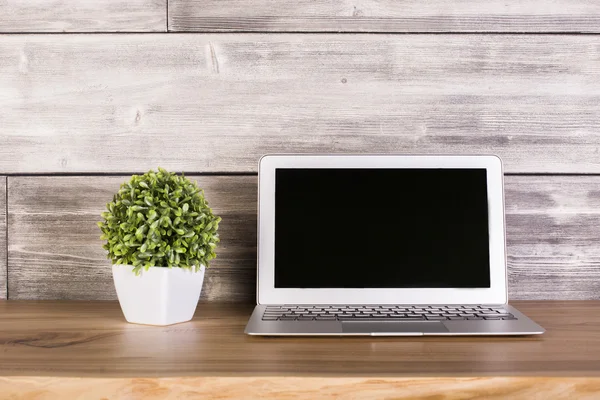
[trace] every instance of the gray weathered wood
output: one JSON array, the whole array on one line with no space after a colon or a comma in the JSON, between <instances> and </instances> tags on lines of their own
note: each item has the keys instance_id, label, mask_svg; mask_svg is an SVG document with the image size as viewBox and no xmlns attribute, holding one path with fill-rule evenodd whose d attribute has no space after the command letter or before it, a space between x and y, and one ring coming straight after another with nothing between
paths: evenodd
<instances>
[{"instance_id":1,"label":"gray weathered wood","mask_svg":"<svg viewBox=\"0 0 600 400\"><path fill-rule=\"evenodd\" d=\"M516 299L600 299L600 176L520 176L506 178L506 207L509 279L510 294Z\"/></svg>"},{"instance_id":2,"label":"gray weathered wood","mask_svg":"<svg viewBox=\"0 0 600 400\"><path fill-rule=\"evenodd\" d=\"M6 218L6 183L7 177L4 176L0 176L0 299L7 299L7 257Z\"/></svg>"},{"instance_id":3,"label":"gray weathered wood","mask_svg":"<svg viewBox=\"0 0 600 400\"><path fill-rule=\"evenodd\" d=\"M115 299L110 260L106 260L106 252L101 247L100 232L95 223L101 219L100 214L126 177L9 177L9 202L10 206L9 227L9 299ZM217 252L218 256L206 274L201 300L238 301L251 301L255 287L256 243L256 178L251 176L241 177L194 177L205 191L207 199L214 212L223 218L220 228L221 243Z\"/></svg>"},{"instance_id":4,"label":"gray weathered wood","mask_svg":"<svg viewBox=\"0 0 600 400\"><path fill-rule=\"evenodd\" d=\"M169 31L210 31L327 32L600 32L600 3L595 0L530 0L432 0L428 1L414 0L337 0L333 1L291 0L274 1L264 0L247 1L243 0L169 0Z\"/></svg>"},{"instance_id":5,"label":"gray weathered wood","mask_svg":"<svg viewBox=\"0 0 600 400\"><path fill-rule=\"evenodd\" d=\"M0 4L0 33L23 32L163 32L167 30L167 7L166 0L7 0L2 0Z\"/></svg>"},{"instance_id":6,"label":"gray weathered wood","mask_svg":"<svg viewBox=\"0 0 600 400\"><path fill-rule=\"evenodd\" d=\"M504 158L507 172L600 173L600 36L546 35L294 35L223 34L207 35L108 35L59 35L5 36L0 42L0 139L4 149L0 162L0 173L105 172L139 172L161 165L175 171L204 172L256 171L259 157L268 152L497 153Z\"/></svg>"},{"instance_id":7,"label":"gray weathered wood","mask_svg":"<svg viewBox=\"0 0 600 400\"><path fill-rule=\"evenodd\" d=\"M126 177L9 177L9 295L11 299L115 299L110 272L110 262L105 260L96 224L103 207ZM508 176L506 182L507 228L510 298L515 299L600 299L600 176ZM223 216L221 233L222 241L214 267L209 270L202 300L252 301L255 295L256 219L256 176L235 177L203 176L198 178L215 212Z\"/></svg>"}]
</instances>

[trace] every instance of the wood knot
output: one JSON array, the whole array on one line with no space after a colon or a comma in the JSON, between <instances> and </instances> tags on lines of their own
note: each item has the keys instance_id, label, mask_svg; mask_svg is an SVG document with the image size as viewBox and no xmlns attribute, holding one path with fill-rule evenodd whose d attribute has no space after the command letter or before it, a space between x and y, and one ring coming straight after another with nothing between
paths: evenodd
<instances>
[{"instance_id":1,"label":"wood knot","mask_svg":"<svg viewBox=\"0 0 600 400\"><path fill-rule=\"evenodd\" d=\"M363 11L359 9L355 6L353 8L352 16L355 17L359 17L364 15Z\"/></svg>"}]
</instances>

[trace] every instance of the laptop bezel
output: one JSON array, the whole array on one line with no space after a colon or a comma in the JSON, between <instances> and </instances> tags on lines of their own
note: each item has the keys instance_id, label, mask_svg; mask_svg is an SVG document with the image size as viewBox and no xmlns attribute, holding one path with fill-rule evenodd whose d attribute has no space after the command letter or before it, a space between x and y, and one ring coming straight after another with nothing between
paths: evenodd
<instances>
[{"instance_id":1,"label":"laptop bezel","mask_svg":"<svg viewBox=\"0 0 600 400\"><path fill-rule=\"evenodd\" d=\"M258 246L257 304L507 304L507 281L503 174L502 163L499 157L492 155L317 155L297 154L293 155L279 154L263 156L259 163ZM448 288L348 289L327 288L319 289L304 289L274 288L275 262L275 172L277 168L485 168L487 172L490 266L490 288Z\"/></svg>"}]
</instances>

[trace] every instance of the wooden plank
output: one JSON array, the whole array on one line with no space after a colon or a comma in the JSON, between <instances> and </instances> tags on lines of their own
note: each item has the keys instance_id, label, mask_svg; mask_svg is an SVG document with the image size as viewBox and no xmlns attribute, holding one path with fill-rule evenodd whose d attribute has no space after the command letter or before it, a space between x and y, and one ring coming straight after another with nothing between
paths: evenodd
<instances>
[{"instance_id":1,"label":"wooden plank","mask_svg":"<svg viewBox=\"0 0 600 400\"><path fill-rule=\"evenodd\" d=\"M436 398L455 400L469 398L493 398L530 399L541 398L595 400L600 394L600 379L592 377L563 378L549 377L498 377L476 378L453 377L435 378L353 378L335 377L331 378L315 377L234 377L136 378L90 378L0 377L0 391L10 398L36 398L41 392L49 398L82 398L92 395L96 398L117 398L126 393L142 393L146 396L159 399L176 399L188 397L230 399L248 398L259 399L280 399L333 398L341 400L368 400L386 398L425 400Z\"/></svg>"},{"instance_id":2,"label":"wooden plank","mask_svg":"<svg viewBox=\"0 0 600 400\"><path fill-rule=\"evenodd\" d=\"M101 219L100 214L126 177L9 177L9 202L12 206L9 217L9 277L10 299L46 299L111 300L116 299L110 263L99 239L100 232L95 223ZM256 177L222 177L212 176L207 177L193 177L205 191L206 197L214 212L223 218L219 232L222 240L217 251L218 257L207 271L201 301L254 301L256 276Z\"/></svg>"},{"instance_id":3,"label":"wooden plank","mask_svg":"<svg viewBox=\"0 0 600 400\"><path fill-rule=\"evenodd\" d=\"M256 172L259 156L273 152L364 153L497 153L505 159L506 172L600 173L600 68L600 36L546 35L303 35L220 34L216 35L57 35L7 36L0 43L0 115L4 153L0 160L0 173L140 172L160 165L171 170L193 172Z\"/></svg>"},{"instance_id":4,"label":"wooden plank","mask_svg":"<svg viewBox=\"0 0 600 400\"><path fill-rule=\"evenodd\" d=\"M105 0L101 1L91 0L23 0L13 1L0 1L0 33L39 32L165 32L167 28L167 5L166 0Z\"/></svg>"},{"instance_id":5,"label":"wooden plank","mask_svg":"<svg viewBox=\"0 0 600 400\"><path fill-rule=\"evenodd\" d=\"M504 337L406 337L368 338L354 337L336 338L248 337L243 331L254 305L213 303L199 304L194 320L186 323L163 327L126 324L117 302L0 301L0 376L35 376L93 378L263 377L267 381L287 377L318 378L370 378L374 380L389 378L498 377L600 377L600 301L572 301L514 302L514 306L547 329L542 336ZM580 390L600 390L597 384ZM464 394L461 399L481 398ZM376 398L400 398L381 395ZM287 398L284 392L277 399ZM99 399L103 396L83 396ZM122 393L117 398L128 397Z\"/></svg>"},{"instance_id":6,"label":"wooden plank","mask_svg":"<svg viewBox=\"0 0 600 400\"><path fill-rule=\"evenodd\" d=\"M9 177L9 295L11 299L115 299L109 261L105 260L95 221L104 207L125 177ZM507 176L506 181L506 200L509 278L509 295L511 299L600 299L600 229L600 176ZM214 267L208 271L202 299L216 301L253 301L255 296L256 246L256 176L203 176L197 177L215 211L223 217L221 228L222 241Z\"/></svg>"},{"instance_id":7,"label":"wooden plank","mask_svg":"<svg viewBox=\"0 0 600 400\"><path fill-rule=\"evenodd\" d=\"M506 211L510 298L519 299L600 299L600 228L600 176L536 176L530 177L506 177Z\"/></svg>"},{"instance_id":8,"label":"wooden plank","mask_svg":"<svg viewBox=\"0 0 600 400\"><path fill-rule=\"evenodd\" d=\"M0 176L0 299L7 299L7 239L6 235L7 231L6 218L7 220L6 211L6 185L7 177L3 176Z\"/></svg>"},{"instance_id":9,"label":"wooden plank","mask_svg":"<svg viewBox=\"0 0 600 400\"><path fill-rule=\"evenodd\" d=\"M423 2L418 0L338 0L334 1L290 0L276 1L260 0L249 3L243 0L169 0L169 31L235 31L298 32L600 32L600 4L594 0L559 0L551 2L540 0L525 1L519 0L460 0L436 0Z\"/></svg>"}]
</instances>

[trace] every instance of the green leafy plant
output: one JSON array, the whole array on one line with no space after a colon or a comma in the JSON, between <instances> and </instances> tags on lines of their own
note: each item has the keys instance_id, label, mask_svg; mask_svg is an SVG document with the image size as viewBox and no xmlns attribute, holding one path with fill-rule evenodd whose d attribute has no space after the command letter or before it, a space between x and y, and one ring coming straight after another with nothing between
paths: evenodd
<instances>
[{"instance_id":1,"label":"green leafy plant","mask_svg":"<svg viewBox=\"0 0 600 400\"><path fill-rule=\"evenodd\" d=\"M133 175L130 181L122 184L119 191L107 205L107 211L101 214L103 219L98 225L102 232L101 239L108 242L102 247L108 251L108 257L115 264L132 265L136 274L151 267L176 267L198 271L202 265L209 267L209 262L216 257L215 251L219 238L217 231L221 218L214 215L196 182L159 168L158 172L150 171L141 176Z\"/></svg>"}]
</instances>

